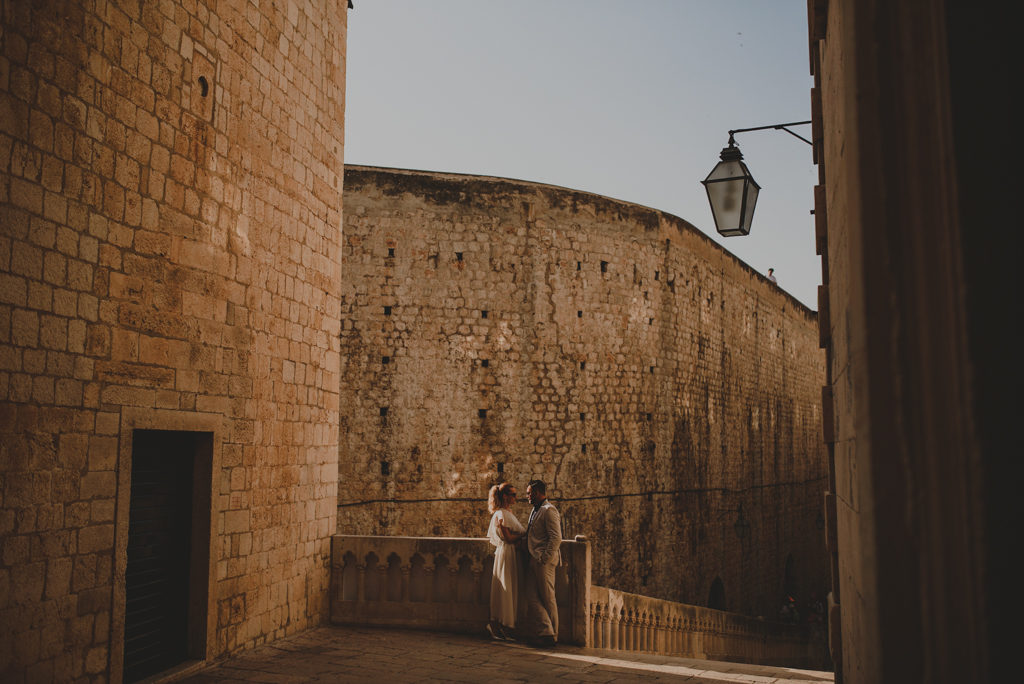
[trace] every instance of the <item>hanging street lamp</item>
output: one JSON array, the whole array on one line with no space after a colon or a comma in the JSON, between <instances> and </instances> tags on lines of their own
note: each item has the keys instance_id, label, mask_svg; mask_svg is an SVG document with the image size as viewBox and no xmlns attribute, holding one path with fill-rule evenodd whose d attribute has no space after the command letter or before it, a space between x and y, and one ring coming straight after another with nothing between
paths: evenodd
<instances>
[{"instance_id":1,"label":"hanging street lamp","mask_svg":"<svg viewBox=\"0 0 1024 684\"><path fill-rule=\"evenodd\" d=\"M711 207L717 230L722 236L733 236L749 234L760 186L753 178L734 139L736 133L768 129L783 130L811 145L812 142L789 130L788 126L809 124L811 121L804 121L741 129L730 130L728 144L720 153L720 161L712 170L702 183L705 187Z\"/></svg>"},{"instance_id":2,"label":"hanging street lamp","mask_svg":"<svg viewBox=\"0 0 1024 684\"><path fill-rule=\"evenodd\" d=\"M745 163L741 152L730 135L728 146L722 149L720 156L721 161L717 164L702 183L705 187L711 207L717 231L724 236L748 235L760 187L754 179Z\"/></svg>"}]
</instances>

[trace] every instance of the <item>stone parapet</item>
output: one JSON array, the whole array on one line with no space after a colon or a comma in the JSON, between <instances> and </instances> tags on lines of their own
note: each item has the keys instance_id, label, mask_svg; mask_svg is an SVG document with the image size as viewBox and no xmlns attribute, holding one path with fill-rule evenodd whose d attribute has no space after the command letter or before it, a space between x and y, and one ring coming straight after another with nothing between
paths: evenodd
<instances>
[{"instance_id":1,"label":"stone parapet","mask_svg":"<svg viewBox=\"0 0 1024 684\"><path fill-rule=\"evenodd\" d=\"M469 633L482 631L489 618L490 583L493 565L493 548L486 539L425 537L339 536L332 537L330 618L332 623L403 627ZM556 576L556 590L560 619L560 642L587 645L587 591L589 587L589 545L582 539L578 541L564 540L562 546L562 563Z\"/></svg>"},{"instance_id":2,"label":"stone parapet","mask_svg":"<svg viewBox=\"0 0 1024 684\"><path fill-rule=\"evenodd\" d=\"M801 625L784 624L698 606L678 603L591 585L589 609L591 640L588 645L596 648L715 660L809 667L823 667L824 654L823 633Z\"/></svg>"},{"instance_id":3,"label":"stone parapet","mask_svg":"<svg viewBox=\"0 0 1024 684\"><path fill-rule=\"evenodd\" d=\"M555 581L560 620L559 642L602 649L764 664L822 667L825 654L823 632L802 626L776 623L757 618L623 592L591 584L591 550L587 539L563 540L562 561ZM480 633L489 618L489 600L494 551L486 539L464 538L363 536L337 535L332 538L331 621L335 624L417 628L427 630Z\"/></svg>"}]
</instances>

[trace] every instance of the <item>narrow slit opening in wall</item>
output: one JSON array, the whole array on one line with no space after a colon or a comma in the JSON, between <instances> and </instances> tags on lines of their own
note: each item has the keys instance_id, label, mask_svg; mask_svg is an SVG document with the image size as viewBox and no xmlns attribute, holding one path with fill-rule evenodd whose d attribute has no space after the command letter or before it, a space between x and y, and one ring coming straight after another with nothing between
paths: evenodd
<instances>
[{"instance_id":1,"label":"narrow slit opening in wall","mask_svg":"<svg viewBox=\"0 0 1024 684\"><path fill-rule=\"evenodd\" d=\"M583 412L582 411L579 415L579 417L580 421L584 421L585 419L586 414Z\"/></svg>"},{"instance_id":2,"label":"narrow slit opening in wall","mask_svg":"<svg viewBox=\"0 0 1024 684\"><path fill-rule=\"evenodd\" d=\"M481 318L483 319L487 319L488 317L488 310L481 310Z\"/></svg>"},{"instance_id":3,"label":"narrow slit opening in wall","mask_svg":"<svg viewBox=\"0 0 1024 684\"><path fill-rule=\"evenodd\" d=\"M380 417L387 417L389 411L389 407L385 406L383 406L379 408L379 413Z\"/></svg>"},{"instance_id":4,"label":"narrow slit opening in wall","mask_svg":"<svg viewBox=\"0 0 1024 684\"><path fill-rule=\"evenodd\" d=\"M381 361L382 365L386 365L390 363L390 359L391 360L389 356L382 356L382 357Z\"/></svg>"},{"instance_id":5,"label":"narrow slit opening in wall","mask_svg":"<svg viewBox=\"0 0 1024 684\"><path fill-rule=\"evenodd\" d=\"M659 280L659 271L656 270L654 274L654 280L657 281Z\"/></svg>"},{"instance_id":6,"label":"narrow slit opening in wall","mask_svg":"<svg viewBox=\"0 0 1024 684\"><path fill-rule=\"evenodd\" d=\"M170 669L186 661L204 659L209 595L213 432L133 430L125 577L124 648L123 677L124 681L136 681Z\"/></svg>"},{"instance_id":7,"label":"narrow slit opening in wall","mask_svg":"<svg viewBox=\"0 0 1024 684\"><path fill-rule=\"evenodd\" d=\"M646 413L646 419L649 423L652 419L652 413Z\"/></svg>"},{"instance_id":8,"label":"narrow slit opening in wall","mask_svg":"<svg viewBox=\"0 0 1024 684\"><path fill-rule=\"evenodd\" d=\"M389 317L392 313L392 307L390 306L384 306L384 315Z\"/></svg>"},{"instance_id":9,"label":"narrow slit opening in wall","mask_svg":"<svg viewBox=\"0 0 1024 684\"><path fill-rule=\"evenodd\" d=\"M497 472L500 473L504 473L504 462L497 462Z\"/></svg>"},{"instance_id":10,"label":"narrow slit opening in wall","mask_svg":"<svg viewBox=\"0 0 1024 684\"><path fill-rule=\"evenodd\" d=\"M601 272L605 273L607 272L608 262L602 260L600 263Z\"/></svg>"},{"instance_id":11,"label":"narrow slit opening in wall","mask_svg":"<svg viewBox=\"0 0 1024 684\"><path fill-rule=\"evenodd\" d=\"M586 362L580 362L579 366L580 370L585 370L586 368Z\"/></svg>"},{"instance_id":12,"label":"narrow slit opening in wall","mask_svg":"<svg viewBox=\"0 0 1024 684\"><path fill-rule=\"evenodd\" d=\"M489 359L482 359L481 362L481 366L485 368L489 367Z\"/></svg>"},{"instance_id":13,"label":"narrow slit opening in wall","mask_svg":"<svg viewBox=\"0 0 1024 684\"><path fill-rule=\"evenodd\" d=\"M587 446L584 442L584 444L581 444L581 453L585 454L587 451Z\"/></svg>"},{"instance_id":14,"label":"narrow slit opening in wall","mask_svg":"<svg viewBox=\"0 0 1024 684\"><path fill-rule=\"evenodd\" d=\"M380 462L381 475L386 476L390 475L390 466L389 462L385 461Z\"/></svg>"},{"instance_id":15,"label":"narrow slit opening in wall","mask_svg":"<svg viewBox=\"0 0 1024 684\"><path fill-rule=\"evenodd\" d=\"M583 314L582 310L578 310L577 312L577 316L578 318L582 318Z\"/></svg>"},{"instance_id":16,"label":"narrow slit opening in wall","mask_svg":"<svg viewBox=\"0 0 1024 684\"><path fill-rule=\"evenodd\" d=\"M461 252L456 252L456 259L459 263L463 261L463 253Z\"/></svg>"},{"instance_id":17,"label":"narrow slit opening in wall","mask_svg":"<svg viewBox=\"0 0 1024 684\"><path fill-rule=\"evenodd\" d=\"M577 271L581 271L581 261L577 261L576 265L576 269Z\"/></svg>"},{"instance_id":18,"label":"narrow slit opening in wall","mask_svg":"<svg viewBox=\"0 0 1024 684\"><path fill-rule=\"evenodd\" d=\"M388 252L387 256L392 259L395 255L395 249L393 248L388 248Z\"/></svg>"},{"instance_id":19,"label":"narrow slit opening in wall","mask_svg":"<svg viewBox=\"0 0 1024 684\"><path fill-rule=\"evenodd\" d=\"M650 366L649 368L649 372L650 374L654 374L655 368L655 366Z\"/></svg>"},{"instance_id":20,"label":"narrow slit opening in wall","mask_svg":"<svg viewBox=\"0 0 1024 684\"><path fill-rule=\"evenodd\" d=\"M650 318L649 319L649 325L653 325L654 318L652 317Z\"/></svg>"},{"instance_id":21,"label":"narrow slit opening in wall","mask_svg":"<svg viewBox=\"0 0 1024 684\"><path fill-rule=\"evenodd\" d=\"M487 409L478 409L478 417L484 420L487 416Z\"/></svg>"}]
</instances>

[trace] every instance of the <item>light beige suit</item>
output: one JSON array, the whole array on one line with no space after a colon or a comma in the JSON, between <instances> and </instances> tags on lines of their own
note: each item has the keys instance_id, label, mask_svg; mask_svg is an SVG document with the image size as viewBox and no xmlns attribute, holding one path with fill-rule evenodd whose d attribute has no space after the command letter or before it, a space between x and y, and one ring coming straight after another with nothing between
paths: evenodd
<instances>
[{"instance_id":1,"label":"light beige suit","mask_svg":"<svg viewBox=\"0 0 1024 684\"><path fill-rule=\"evenodd\" d=\"M529 553L529 559L525 594L526 598L527 622L534 631L533 636L558 638L558 615L555 594L555 571L560 562L559 548L562 538L560 516L557 509L546 499L532 517L527 530L527 546Z\"/></svg>"}]
</instances>

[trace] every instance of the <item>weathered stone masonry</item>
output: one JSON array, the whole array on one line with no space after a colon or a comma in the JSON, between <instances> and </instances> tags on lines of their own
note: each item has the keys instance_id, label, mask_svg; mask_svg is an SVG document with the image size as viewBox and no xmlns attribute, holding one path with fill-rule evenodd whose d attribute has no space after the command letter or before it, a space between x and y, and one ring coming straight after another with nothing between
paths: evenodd
<instances>
[{"instance_id":1,"label":"weathered stone masonry","mask_svg":"<svg viewBox=\"0 0 1024 684\"><path fill-rule=\"evenodd\" d=\"M682 220L658 211L581 192L504 179L348 166L346 173L342 316L341 420L338 531L347 534L482 535L486 526L485 488L506 478L524 487L530 477L545 478L563 513L565 535L586 534L594 543L595 582L633 592L707 606L713 580L722 579L725 609L772 616L787 588L803 599L827 586L821 512L826 470L821 434L820 391L825 373L814 314Z\"/></svg>"},{"instance_id":2,"label":"weathered stone masonry","mask_svg":"<svg viewBox=\"0 0 1024 684\"><path fill-rule=\"evenodd\" d=\"M206 592L198 657L213 657L320 623L326 614L329 542L336 520L340 243L346 11L344 2L207 2L201 0L50 2L1 1L0 8L0 451L0 681L119 680L124 633L125 551L134 428L212 434L209 521L209 572L196 578Z\"/></svg>"}]
</instances>

